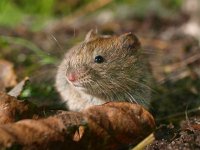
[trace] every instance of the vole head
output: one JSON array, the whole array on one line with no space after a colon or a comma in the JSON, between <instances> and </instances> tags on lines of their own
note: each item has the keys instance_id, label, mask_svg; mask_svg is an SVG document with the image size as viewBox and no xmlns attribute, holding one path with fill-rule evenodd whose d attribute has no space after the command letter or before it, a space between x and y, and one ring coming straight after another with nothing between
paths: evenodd
<instances>
[{"instance_id":1,"label":"vole head","mask_svg":"<svg viewBox=\"0 0 200 150\"><path fill-rule=\"evenodd\" d=\"M127 101L135 101L132 91L136 93L141 90L140 82L143 82L144 71L142 62L141 61L140 43L136 36L131 33L127 33L119 36L100 36L96 34L92 29L86 36L84 41L67 52L64 62L63 71L66 77L66 81L70 83L74 88L80 91L84 92L108 101L116 100L127 99Z\"/></svg>"}]
</instances>

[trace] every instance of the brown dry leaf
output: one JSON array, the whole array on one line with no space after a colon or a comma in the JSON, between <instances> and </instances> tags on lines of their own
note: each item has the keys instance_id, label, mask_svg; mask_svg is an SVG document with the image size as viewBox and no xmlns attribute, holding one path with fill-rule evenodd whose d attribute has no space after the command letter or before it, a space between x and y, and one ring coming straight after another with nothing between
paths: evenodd
<instances>
[{"instance_id":1,"label":"brown dry leaf","mask_svg":"<svg viewBox=\"0 0 200 150\"><path fill-rule=\"evenodd\" d=\"M6 93L0 92L0 124L3 124L12 122L16 121L16 118L20 117L17 115L19 115L27 111L28 109L28 105L21 101L19 101L14 97L7 95Z\"/></svg>"},{"instance_id":2,"label":"brown dry leaf","mask_svg":"<svg viewBox=\"0 0 200 150\"><path fill-rule=\"evenodd\" d=\"M80 149L80 145L77 145L71 138L74 134L76 130L79 126L83 126L85 124L85 120L82 117L81 113L77 112L64 112L61 114L59 114L55 116L46 118L47 119L34 120L32 119L22 120L15 123L12 123L0 126L0 147L6 148L10 148L14 146L16 145L14 144L22 145L24 149L67 149ZM76 147L78 146L79 148Z\"/></svg>"},{"instance_id":3,"label":"brown dry leaf","mask_svg":"<svg viewBox=\"0 0 200 150\"><path fill-rule=\"evenodd\" d=\"M4 88L11 87L15 86L17 82L16 81L17 76L16 75L13 69L13 64L5 60L0 60L0 91L2 91L6 89Z\"/></svg>"},{"instance_id":4,"label":"brown dry leaf","mask_svg":"<svg viewBox=\"0 0 200 150\"><path fill-rule=\"evenodd\" d=\"M145 110L142 106L135 104L123 102L112 102L102 105L97 106L93 106L87 109L82 112L70 112L62 111L54 116L43 119L33 120L35 119L20 120L22 121L15 122L16 112L21 113L26 113L27 109L29 109L27 105L13 97L1 92L0 95L0 123L3 125L0 125L0 146L6 148L14 147L16 143L26 149L34 148L45 149L69 149L73 150L84 149L111 149L122 148L130 144L135 144L139 142L149 134L151 133L155 126L154 120L150 113ZM10 122L14 122L15 123L9 123Z\"/></svg>"},{"instance_id":5,"label":"brown dry leaf","mask_svg":"<svg viewBox=\"0 0 200 150\"><path fill-rule=\"evenodd\" d=\"M181 122L181 129L185 131L190 130L188 131L192 131L196 130L200 131L200 117L196 116L198 117L188 119L184 121Z\"/></svg>"},{"instance_id":6,"label":"brown dry leaf","mask_svg":"<svg viewBox=\"0 0 200 150\"><path fill-rule=\"evenodd\" d=\"M83 136L85 131L85 127L84 126L80 126L76 132L75 133L73 137L73 141L78 141L76 142L80 141Z\"/></svg>"},{"instance_id":7,"label":"brown dry leaf","mask_svg":"<svg viewBox=\"0 0 200 150\"><path fill-rule=\"evenodd\" d=\"M194 124L190 126L195 130L199 130L200 132L200 124Z\"/></svg>"},{"instance_id":8,"label":"brown dry leaf","mask_svg":"<svg viewBox=\"0 0 200 150\"><path fill-rule=\"evenodd\" d=\"M95 144L98 145L96 141L98 140L102 140L102 142L99 142L99 146L103 146L103 143L105 144L103 148L106 149L114 149L121 146L122 147L125 145L131 144L135 144L139 142L152 132L155 127L155 124L154 119L151 114L147 111L141 106L137 104L130 103L124 102L111 102L103 105L95 106L89 108L84 111L83 112L84 115L88 123L88 126L90 130L94 133L97 138L93 138Z\"/></svg>"},{"instance_id":9,"label":"brown dry leaf","mask_svg":"<svg viewBox=\"0 0 200 150\"><path fill-rule=\"evenodd\" d=\"M8 95L16 97L19 97L23 91L26 85L29 80L29 77L25 77L22 81L18 83L15 87L8 92Z\"/></svg>"}]
</instances>

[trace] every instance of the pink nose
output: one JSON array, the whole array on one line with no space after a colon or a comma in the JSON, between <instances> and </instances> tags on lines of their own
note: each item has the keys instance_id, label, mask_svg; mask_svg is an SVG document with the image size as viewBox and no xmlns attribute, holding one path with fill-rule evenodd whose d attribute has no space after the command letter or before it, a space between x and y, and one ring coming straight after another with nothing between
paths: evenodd
<instances>
[{"instance_id":1,"label":"pink nose","mask_svg":"<svg viewBox=\"0 0 200 150\"><path fill-rule=\"evenodd\" d=\"M69 81L73 82L76 81L76 75L74 73L70 73L67 77Z\"/></svg>"}]
</instances>

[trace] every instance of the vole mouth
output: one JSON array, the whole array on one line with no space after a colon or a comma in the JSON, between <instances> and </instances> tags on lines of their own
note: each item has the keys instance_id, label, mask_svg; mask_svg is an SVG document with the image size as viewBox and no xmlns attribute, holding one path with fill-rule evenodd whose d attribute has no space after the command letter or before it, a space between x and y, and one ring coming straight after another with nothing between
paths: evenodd
<instances>
[{"instance_id":1,"label":"vole mouth","mask_svg":"<svg viewBox=\"0 0 200 150\"><path fill-rule=\"evenodd\" d=\"M78 88L79 87L84 87L77 81L73 82L67 79L68 83L72 85L73 86Z\"/></svg>"},{"instance_id":2,"label":"vole mouth","mask_svg":"<svg viewBox=\"0 0 200 150\"><path fill-rule=\"evenodd\" d=\"M77 91L87 92L87 89L85 87L77 85L74 85L75 89L79 90Z\"/></svg>"},{"instance_id":3,"label":"vole mouth","mask_svg":"<svg viewBox=\"0 0 200 150\"><path fill-rule=\"evenodd\" d=\"M71 87L72 85L75 89L86 92L88 91L85 85L87 84L87 78L86 80L82 74L78 74L78 73L74 71L74 72L67 73L66 75L66 79L69 84L71 84Z\"/></svg>"},{"instance_id":4,"label":"vole mouth","mask_svg":"<svg viewBox=\"0 0 200 150\"><path fill-rule=\"evenodd\" d=\"M73 86L77 88L83 88L83 86L79 83L72 83Z\"/></svg>"},{"instance_id":5,"label":"vole mouth","mask_svg":"<svg viewBox=\"0 0 200 150\"><path fill-rule=\"evenodd\" d=\"M73 86L78 90L84 91L85 93L86 89L83 85L78 82L72 82L74 83L71 82L72 87Z\"/></svg>"}]
</instances>

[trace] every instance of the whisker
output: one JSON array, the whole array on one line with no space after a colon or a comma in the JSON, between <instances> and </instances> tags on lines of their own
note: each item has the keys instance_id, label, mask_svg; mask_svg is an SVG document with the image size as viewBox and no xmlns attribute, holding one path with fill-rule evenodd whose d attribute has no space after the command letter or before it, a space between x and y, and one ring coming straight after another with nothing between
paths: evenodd
<instances>
[{"instance_id":1,"label":"whisker","mask_svg":"<svg viewBox=\"0 0 200 150\"><path fill-rule=\"evenodd\" d=\"M117 88L119 88L128 95L128 98L130 102L136 102L135 98L129 93L127 87L125 87L121 85L116 82L112 82L111 80L111 82L114 86L117 91ZM124 98L125 98L125 96L121 97Z\"/></svg>"},{"instance_id":2,"label":"whisker","mask_svg":"<svg viewBox=\"0 0 200 150\"><path fill-rule=\"evenodd\" d=\"M157 49L156 50L154 49L145 49L143 48L141 52L144 54L158 55L158 56L162 54L162 51Z\"/></svg>"},{"instance_id":3,"label":"whisker","mask_svg":"<svg viewBox=\"0 0 200 150\"><path fill-rule=\"evenodd\" d=\"M92 81L90 81L96 83L101 91L102 91L105 96L106 100L110 99L111 95L110 97L109 93L106 93L104 89L103 91L103 87L100 83ZM95 92L92 87L92 85L89 81L88 84L90 87L89 87L91 91L92 89L92 93L96 93Z\"/></svg>"},{"instance_id":4,"label":"whisker","mask_svg":"<svg viewBox=\"0 0 200 150\"><path fill-rule=\"evenodd\" d=\"M124 78L132 82L137 84L138 85L142 87L144 87L154 92L156 91L147 85L143 83L138 82L132 79L125 76L127 78Z\"/></svg>"},{"instance_id":5,"label":"whisker","mask_svg":"<svg viewBox=\"0 0 200 150\"><path fill-rule=\"evenodd\" d=\"M118 91L117 89L117 85L122 91L126 91L126 89L122 87L118 84L115 82L112 81L112 80L110 81L114 88L114 90L110 89L113 93L114 95L115 93L115 97L116 96L118 100L121 100L125 98L121 96L118 96L120 95L115 92ZM115 90L116 90L117 91L115 91ZM131 99L131 101L132 101L132 100Z\"/></svg>"},{"instance_id":6,"label":"whisker","mask_svg":"<svg viewBox=\"0 0 200 150\"><path fill-rule=\"evenodd\" d=\"M127 96L130 96L132 104L134 101L137 105L138 103L136 99L135 101L135 98L128 92L125 93L129 95Z\"/></svg>"},{"instance_id":7,"label":"whisker","mask_svg":"<svg viewBox=\"0 0 200 150\"><path fill-rule=\"evenodd\" d=\"M115 97L119 97L118 96L116 92L111 89L113 88L109 88L106 90L109 90L112 94L109 95L110 100L113 100L111 101L115 100ZM104 87L109 87L109 86L105 81L104 83Z\"/></svg>"},{"instance_id":8,"label":"whisker","mask_svg":"<svg viewBox=\"0 0 200 150\"><path fill-rule=\"evenodd\" d=\"M125 95L126 93L129 99L131 103L132 102L138 103L139 101L140 104L144 104L145 106L149 106L149 104L142 95L143 94L138 94L140 93L144 93L141 91L137 92L136 90L134 94L132 94L128 91L134 90L128 87L129 86L125 87L123 87L125 86L120 84L120 83L115 82L116 88L118 87L122 89L125 93ZM139 98L136 98L137 97Z\"/></svg>"},{"instance_id":9,"label":"whisker","mask_svg":"<svg viewBox=\"0 0 200 150\"><path fill-rule=\"evenodd\" d=\"M97 80L96 83L99 87L101 91L102 91L106 98L106 99L110 99L109 93L108 95L105 91L104 89L103 91L103 87Z\"/></svg>"},{"instance_id":10,"label":"whisker","mask_svg":"<svg viewBox=\"0 0 200 150\"><path fill-rule=\"evenodd\" d=\"M137 103L137 100L132 96L133 95L129 93L129 90L131 89L126 89L128 88L121 85L116 82L115 81L116 87L117 89L117 86L122 89L125 93L126 94L128 95L130 102L132 102L133 104L133 102Z\"/></svg>"},{"instance_id":11,"label":"whisker","mask_svg":"<svg viewBox=\"0 0 200 150\"><path fill-rule=\"evenodd\" d=\"M112 100L113 101L116 100L116 98L118 99L120 99L119 95L116 93L117 92L112 89L112 88L108 88L110 85L107 84L107 82L105 82L103 84L100 84L98 83L101 86L102 91L105 91L105 90L103 90L104 88L107 87L107 91L109 90L111 92L111 94L108 91L106 95L108 95L108 99ZM115 97L116 97L116 98Z\"/></svg>"},{"instance_id":12,"label":"whisker","mask_svg":"<svg viewBox=\"0 0 200 150\"><path fill-rule=\"evenodd\" d=\"M145 100L145 98L142 95L144 94L138 94L138 93L135 93L135 96L139 98L136 98L140 100L140 104L146 105L145 106L149 106L150 104L149 101ZM145 93L144 93L145 94Z\"/></svg>"},{"instance_id":13,"label":"whisker","mask_svg":"<svg viewBox=\"0 0 200 150\"><path fill-rule=\"evenodd\" d=\"M63 48L56 38L53 34L49 35L51 36L54 41L55 41L59 48L63 53L65 53Z\"/></svg>"},{"instance_id":14,"label":"whisker","mask_svg":"<svg viewBox=\"0 0 200 150\"><path fill-rule=\"evenodd\" d=\"M74 26L73 33L74 31L73 35L75 38L76 34L76 30Z\"/></svg>"}]
</instances>

